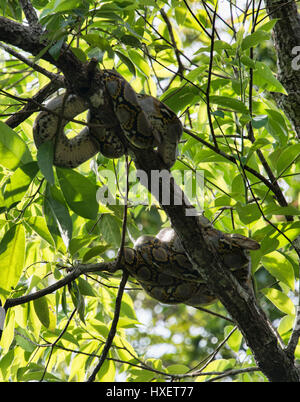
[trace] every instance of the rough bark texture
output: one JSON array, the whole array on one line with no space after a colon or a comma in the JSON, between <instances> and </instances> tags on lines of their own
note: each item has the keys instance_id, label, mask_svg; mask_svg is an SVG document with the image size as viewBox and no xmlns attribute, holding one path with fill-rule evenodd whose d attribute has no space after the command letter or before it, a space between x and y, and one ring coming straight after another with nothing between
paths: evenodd
<instances>
[{"instance_id":1,"label":"rough bark texture","mask_svg":"<svg viewBox=\"0 0 300 402\"><path fill-rule=\"evenodd\" d=\"M290 1L282 0L278 1L270 0L265 0L266 9L271 19L279 19L276 24L273 31L273 39L277 54L278 78L286 90L288 95L278 93L274 94L278 106L283 109L290 121L298 137L300 138L300 90L299 86L300 78L300 63L295 63L295 58L299 53L299 48L296 53L296 47L300 45L300 17L297 10L297 5L295 1Z\"/></svg>"},{"instance_id":2,"label":"rough bark texture","mask_svg":"<svg viewBox=\"0 0 300 402\"><path fill-rule=\"evenodd\" d=\"M209 286L219 298L238 325L255 357L257 364L270 381L290 381L299 382L299 374L293 363L293 359L288 358L284 350L280 347L276 336L263 312L257 304L252 295L248 294L237 282L234 277L223 267L216 251L207 244L202 234L201 226L196 216L186 217L186 209L191 207L184 200L184 195L177 189L183 201L183 205L162 205L169 217L172 225L180 238L192 262L206 279ZM47 51L42 57L62 70L69 85L75 92L87 95L96 89L97 84L101 85L101 74L96 72L91 79L91 72L86 66L79 62L69 50L64 48L60 56L56 61ZM40 42L38 35L31 33L30 29L0 16L0 40L36 55L48 44ZM152 169L161 170L162 163L158 155L153 151L147 151L135 150L136 165L147 173L149 183ZM175 190L175 183L171 179L171 200Z\"/></svg>"}]
</instances>

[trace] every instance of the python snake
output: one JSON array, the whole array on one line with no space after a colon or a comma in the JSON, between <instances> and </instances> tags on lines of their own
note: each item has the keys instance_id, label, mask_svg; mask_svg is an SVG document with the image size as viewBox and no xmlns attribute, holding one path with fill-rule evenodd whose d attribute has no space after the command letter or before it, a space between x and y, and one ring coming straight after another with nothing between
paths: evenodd
<instances>
[{"instance_id":1,"label":"python snake","mask_svg":"<svg viewBox=\"0 0 300 402\"><path fill-rule=\"evenodd\" d=\"M46 105L47 110L39 113L34 123L33 134L36 147L38 148L44 143L48 141L55 143L54 164L58 166L74 168L86 161L99 152L109 158L118 158L124 155L126 146L125 137L133 147L144 149L157 147L157 151L167 168L171 167L175 163L178 143L182 134L182 125L175 113L167 106L152 96L136 93L131 86L120 74L113 70L101 70L105 89L99 89L98 93L91 96L88 102L76 95L60 95L50 100ZM64 131L66 124L76 116L89 109L87 119L88 125L79 134L72 138L68 138Z\"/></svg>"},{"instance_id":2,"label":"python snake","mask_svg":"<svg viewBox=\"0 0 300 402\"><path fill-rule=\"evenodd\" d=\"M144 235L138 238L133 248L124 248L122 263L125 268L139 283L146 292L153 298L163 303L170 304L182 303L196 307L212 303L217 299L197 270L192 265L184 251L176 233L171 227L160 230L156 237ZM251 267L248 250L257 250L260 246L256 241L238 234L226 234L214 228L209 223L205 230L205 235L210 243L214 245L222 259L224 266L229 269L244 288L251 292L252 287L250 276Z\"/></svg>"}]
</instances>

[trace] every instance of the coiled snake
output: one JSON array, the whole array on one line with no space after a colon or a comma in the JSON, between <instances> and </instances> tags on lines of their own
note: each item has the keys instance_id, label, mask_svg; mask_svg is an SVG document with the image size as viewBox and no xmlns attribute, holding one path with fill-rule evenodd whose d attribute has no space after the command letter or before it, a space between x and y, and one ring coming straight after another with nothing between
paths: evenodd
<instances>
[{"instance_id":1,"label":"coiled snake","mask_svg":"<svg viewBox=\"0 0 300 402\"><path fill-rule=\"evenodd\" d=\"M34 140L37 148L47 141L51 141L55 144L54 165L75 168L99 152L109 158L118 158L125 154L125 137L132 146L143 149L156 147L166 167L171 167L175 162L178 143L182 134L182 124L174 112L164 104L152 96L137 94L126 80L114 70L102 70L104 88L90 98L89 104L79 97L74 95L67 96L63 95L58 96L49 101L46 106L49 111L42 111L37 117L33 128ZM71 119L87 110L89 109L87 119L90 127L85 127L75 138L68 138L64 132L64 127Z\"/></svg>"},{"instance_id":2,"label":"coiled snake","mask_svg":"<svg viewBox=\"0 0 300 402\"><path fill-rule=\"evenodd\" d=\"M160 231L156 237L148 236L142 236L135 241L134 248L124 248L124 253L122 263L128 271L139 283L146 292L153 298L163 303L171 304L184 303L195 307L208 304L216 301L216 297L209 289L205 281L196 269L192 265L185 253L176 233L172 228L165 228ZM223 260L224 266L230 270L242 286L249 291L253 290L250 278L250 259L248 250L254 250L259 248L259 244L255 241L239 234L225 234L215 229L208 223L205 231L205 235L214 246Z\"/></svg>"},{"instance_id":3,"label":"coiled snake","mask_svg":"<svg viewBox=\"0 0 300 402\"><path fill-rule=\"evenodd\" d=\"M60 95L49 101L46 106L49 111L42 111L37 117L33 128L34 140L37 148L47 141L55 143L54 165L73 168L86 161L99 152L109 158L119 158L125 153L126 145L125 137L131 146L143 149L156 147L166 167L171 167L176 159L177 146L182 134L182 126L180 121L172 110L152 96L136 94L130 84L119 74L112 70L102 70L104 84L104 88L92 96L89 103L74 95ZM211 303L216 299L197 270L191 264L174 230L170 228L160 231L156 237L143 236L138 239L133 248L124 248L122 264L150 296L163 303L183 303L194 306ZM243 287L249 288L250 262L247 250L259 249L259 244L248 238L238 235L227 235L213 228L209 221L204 234L222 257L224 265L232 272ZM68 138L64 132L65 125L73 118L88 109L88 125L76 137Z\"/></svg>"}]
</instances>

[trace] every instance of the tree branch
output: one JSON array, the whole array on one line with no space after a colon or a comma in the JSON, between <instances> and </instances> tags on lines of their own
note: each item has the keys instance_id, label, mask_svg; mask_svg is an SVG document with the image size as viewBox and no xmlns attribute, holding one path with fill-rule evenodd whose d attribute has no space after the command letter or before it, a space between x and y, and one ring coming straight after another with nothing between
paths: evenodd
<instances>
[{"instance_id":1,"label":"tree branch","mask_svg":"<svg viewBox=\"0 0 300 402\"><path fill-rule=\"evenodd\" d=\"M24 304L42 297L48 294L50 294L70 283L81 275L89 273L95 273L103 271L114 272L116 269L116 261L112 261L110 262L106 262L94 264L79 264L69 273L65 277L49 286L43 289L39 290L34 293L22 296L15 298L11 298L7 299L5 303L4 308L7 312L7 309L19 305Z\"/></svg>"},{"instance_id":2,"label":"tree branch","mask_svg":"<svg viewBox=\"0 0 300 402\"><path fill-rule=\"evenodd\" d=\"M270 19L279 19L273 29L273 40L277 55L278 79L287 91L287 95L276 93L273 94L279 108L282 108L289 119L299 139L300 139L300 91L299 87L300 75L300 69L298 63L293 63L293 60L298 53L299 55L299 47L296 53L295 52L299 46L300 18L297 9L297 3L293 0L281 0L277 1L271 0L265 0L266 8Z\"/></svg>"},{"instance_id":3,"label":"tree branch","mask_svg":"<svg viewBox=\"0 0 300 402\"><path fill-rule=\"evenodd\" d=\"M42 28L40 24L39 23L38 17L32 5L30 0L20 0L20 3L26 17L26 19L30 26L34 29L37 29L39 33L40 32L42 31Z\"/></svg>"}]
</instances>

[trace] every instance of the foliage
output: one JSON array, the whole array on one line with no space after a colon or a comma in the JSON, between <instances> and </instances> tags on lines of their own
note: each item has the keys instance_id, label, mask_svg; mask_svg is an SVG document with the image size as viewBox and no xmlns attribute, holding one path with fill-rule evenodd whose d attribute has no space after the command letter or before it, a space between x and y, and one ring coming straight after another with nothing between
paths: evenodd
<instances>
[{"instance_id":1,"label":"foliage","mask_svg":"<svg viewBox=\"0 0 300 402\"><path fill-rule=\"evenodd\" d=\"M203 170L205 182L201 203L207 217L222 231L247 235L260 242L261 249L251 252L253 273L258 298L286 343L291 335L298 293L296 287L299 277L296 254L290 243L299 235L298 205L299 177L299 145L286 117L273 101L272 92L284 93L284 89L274 74L274 56L263 51L271 48L270 33L275 21L269 21L263 9L254 9L248 14L240 8L223 1L214 16L216 1L139 0L93 1L82 0L36 1L31 2L38 12L41 23L46 27L52 57L57 58L64 41L82 62L96 56L102 68L116 68L131 84L137 92L144 92L160 98L179 115L186 129L179 150L179 156L173 171ZM3 306L7 299L24 296L45 288L64 277L67 264L107 261L116 256L121 242L124 205L106 205L96 202L98 192L114 195L121 201L124 194L125 160L110 160L100 155L74 170L51 167L51 150L45 148L37 153L32 138L32 127L36 114L32 115L13 130L5 122L8 116L18 111L24 99L31 98L49 79L3 50L1 72L0 171L1 188L0 197L0 297ZM164 381L171 378L186 380L207 381L222 373L227 370L238 370L228 378L234 381L265 381L264 376L256 370L253 357L241 334L222 318L184 305L172 306L161 305L150 299L130 280L123 296L117 330L107 358L96 378L100 381ZM7 310L1 343L0 377L2 381L83 381L88 378L102 352L114 315L120 276L118 272L113 275L104 273L83 276L50 294ZM166 215L154 200L151 206L133 204L128 208L126 246L141 234L154 234L169 224ZM13 8L10 1L0 1L2 15L21 22L23 18L19 2ZM33 61L49 71L55 72L54 67L42 60L41 54ZM213 312L226 316L226 312L219 302L209 307ZM78 125L70 122L68 128L78 130ZM115 177L117 185L108 180L108 175ZM134 167L130 164L134 184ZM299 346L295 357L300 358Z\"/></svg>"}]
</instances>

